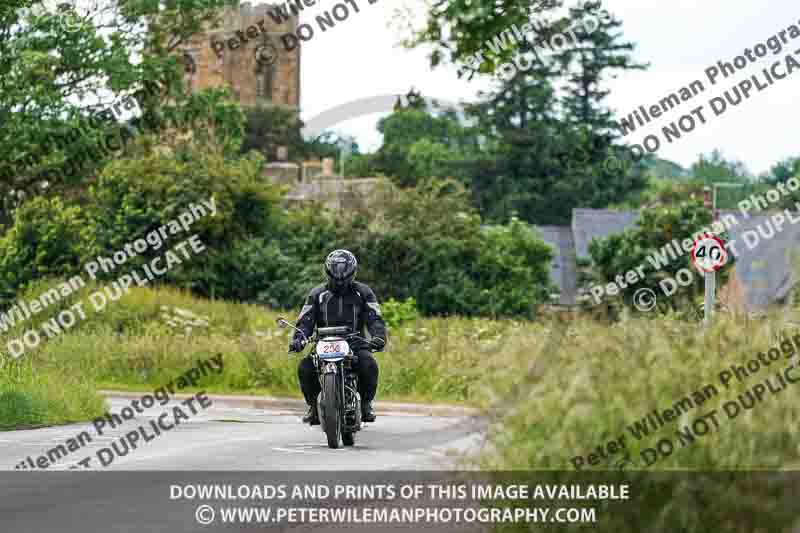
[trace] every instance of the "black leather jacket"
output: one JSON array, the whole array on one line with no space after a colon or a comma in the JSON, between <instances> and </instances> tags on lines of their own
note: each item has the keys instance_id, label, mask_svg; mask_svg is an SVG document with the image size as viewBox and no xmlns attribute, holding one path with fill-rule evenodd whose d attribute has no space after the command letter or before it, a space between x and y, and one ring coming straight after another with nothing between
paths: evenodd
<instances>
[{"instance_id":1,"label":"black leather jacket","mask_svg":"<svg viewBox=\"0 0 800 533\"><path fill-rule=\"evenodd\" d=\"M309 337L313 334L315 327L348 326L355 332L365 337L364 328L368 330L371 336L383 339L385 345L387 338L387 331L377 299L368 285L358 282L353 282L350 288L339 293L333 291L325 284L320 285L311 290L301 310L295 326L300 329ZM351 346L355 350L368 347L365 343L354 341ZM302 338L299 332L295 332L294 339Z\"/></svg>"}]
</instances>

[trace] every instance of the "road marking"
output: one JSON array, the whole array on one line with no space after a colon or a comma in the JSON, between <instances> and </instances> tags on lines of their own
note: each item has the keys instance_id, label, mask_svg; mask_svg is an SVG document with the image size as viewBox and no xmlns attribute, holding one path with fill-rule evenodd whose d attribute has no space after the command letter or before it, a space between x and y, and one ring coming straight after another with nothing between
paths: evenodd
<instances>
[{"instance_id":1,"label":"road marking","mask_svg":"<svg viewBox=\"0 0 800 533\"><path fill-rule=\"evenodd\" d=\"M314 454L318 455L322 454L319 452L312 452L307 450L297 449L293 449L277 447L273 447L272 450L290 453Z\"/></svg>"}]
</instances>

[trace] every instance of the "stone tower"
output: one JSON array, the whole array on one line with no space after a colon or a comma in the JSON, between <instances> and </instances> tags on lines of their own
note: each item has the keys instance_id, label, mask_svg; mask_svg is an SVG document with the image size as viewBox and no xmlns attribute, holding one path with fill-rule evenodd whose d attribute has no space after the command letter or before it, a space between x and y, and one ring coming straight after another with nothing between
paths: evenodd
<instances>
[{"instance_id":1,"label":"stone tower","mask_svg":"<svg viewBox=\"0 0 800 533\"><path fill-rule=\"evenodd\" d=\"M182 49L186 72L186 79L192 90L214 87L229 86L243 107L253 107L259 104L271 104L298 108L300 100L300 45L288 52L279 37L297 29L298 17L293 16L279 24L268 13L274 6L267 4L253 5L247 2L240 5L240 9L228 8L221 11L221 27L196 34Z\"/></svg>"}]
</instances>

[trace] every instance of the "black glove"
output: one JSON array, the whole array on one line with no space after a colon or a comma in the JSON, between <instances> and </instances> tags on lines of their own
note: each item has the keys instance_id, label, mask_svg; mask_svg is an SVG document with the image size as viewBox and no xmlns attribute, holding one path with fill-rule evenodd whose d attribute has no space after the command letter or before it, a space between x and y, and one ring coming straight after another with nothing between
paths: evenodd
<instances>
[{"instance_id":1,"label":"black glove","mask_svg":"<svg viewBox=\"0 0 800 533\"><path fill-rule=\"evenodd\" d=\"M378 352L383 350L386 344L386 342L383 338L379 337L374 337L370 340L370 344L374 351Z\"/></svg>"},{"instance_id":2,"label":"black glove","mask_svg":"<svg viewBox=\"0 0 800 533\"><path fill-rule=\"evenodd\" d=\"M301 338L295 337L291 342L289 346L289 353L296 352L300 352L304 349L306 342Z\"/></svg>"}]
</instances>

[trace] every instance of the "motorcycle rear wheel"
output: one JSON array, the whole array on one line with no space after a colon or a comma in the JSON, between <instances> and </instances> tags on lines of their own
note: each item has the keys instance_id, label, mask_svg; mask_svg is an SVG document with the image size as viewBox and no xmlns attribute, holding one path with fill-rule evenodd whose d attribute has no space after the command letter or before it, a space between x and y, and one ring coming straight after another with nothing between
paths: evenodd
<instances>
[{"instance_id":1,"label":"motorcycle rear wheel","mask_svg":"<svg viewBox=\"0 0 800 533\"><path fill-rule=\"evenodd\" d=\"M353 446L355 443L356 436L354 432L349 433L346 432L342 434L342 441L344 446Z\"/></svg>"},{"instance_id":2,"label":"motorcycle rear wheel","mask_svg":"<svg viewBox=\"0 0 800 533\"><path fill-rule=\"evenodd\" d=\"M341 416L339 410L337 374L330 373L325 375L323 391L323 415L325 418L325 431L329 447L333 449L339 448L342 439L341 422Z\"/></svg>"}]
</instances>

